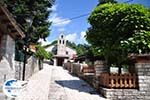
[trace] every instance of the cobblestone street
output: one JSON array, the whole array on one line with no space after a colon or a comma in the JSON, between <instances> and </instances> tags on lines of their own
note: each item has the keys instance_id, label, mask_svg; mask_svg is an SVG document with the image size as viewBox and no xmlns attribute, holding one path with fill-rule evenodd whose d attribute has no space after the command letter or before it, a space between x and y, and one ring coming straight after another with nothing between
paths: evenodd
<instances>
[{"instance_id":1,"label":"cobblestone street","mask_svg":"<svg viewBox=\"0 0 150 100\"><path fill-rule=\"evenodd\" d=\"M95 91L94 89L90 87L87 83L77 77L71 75L65 70L61 67L57 67L51 66L52 70L51 75L50 87L49 94L49 100L105 100L105 98L100 97Z\"/></svg>"},{"instance_id":2,"label":"cobblestone street","mask_svg":"<svg viewBox=\"0 0 150 100\"><path fill-rule=\"evenodd\" d=\"M44 64L44 69L36 73L30 78L29 79L28 83L26 87L18 98L14 99L17 100L106 100L106 99L100 96L86 83L82 80L81 80L77 77L71 75L65 70L61 67L53 66L47 65L49 64Z\"/></svg>"}]
</instances>

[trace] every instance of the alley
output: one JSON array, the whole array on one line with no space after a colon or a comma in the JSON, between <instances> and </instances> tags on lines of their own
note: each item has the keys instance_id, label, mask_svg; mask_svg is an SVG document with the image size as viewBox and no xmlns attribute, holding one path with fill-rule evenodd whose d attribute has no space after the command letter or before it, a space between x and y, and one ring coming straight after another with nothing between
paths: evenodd
<instances>
[{"instance_id":1,"label":"alley","mask_svg":"<svg viewBox=\"0 0 150 100\"><path fill-rule=\"evenodd\" d=\"M47 64L44 64L44 68L40 71L36 73L31 77L29 78L27 86L23 89L22 93L20 94L18 98L14 99L17 100L105 100L105 98L103 98L97 94L96 93L89 85L82 80L81 80L77 77L71 75L65 70L61 67L55 66L51 66Z\"/></svg>"},{"instance_id":2,"label":"alley","mask_svg":"<svg viewBox=\"0 0 150 100\"><path fill-rule=\"evenodd\" d=\"M73 76L68 73L69 72L65 70L61 67L54 66L50 66L51 70L52 70L51 73L50 89L49 92L49 100L105 100L105 99L101 97L96 93L94 89L90 87L87 83L77 77Z\"/></svg>"}]
</instances>

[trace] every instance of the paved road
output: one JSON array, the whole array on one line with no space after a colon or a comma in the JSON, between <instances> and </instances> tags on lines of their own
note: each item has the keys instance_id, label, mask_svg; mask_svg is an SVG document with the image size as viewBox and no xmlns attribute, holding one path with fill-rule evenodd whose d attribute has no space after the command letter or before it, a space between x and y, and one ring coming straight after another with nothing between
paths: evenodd
<instances>
[{"instance_id":1,"label":"paved road","mask_svg":"<svg viewBox=\"0 0 150 100\"><path fill-rule=\"evenodd\" d=\"M49 64L44 64L44 69L36 73L31 77L28 79L28 83L25 87L21 93L18 98L14 99L17 100L105 100L107 99L103 98L97 94L95 92L89 85L82 80L81 80L77 77L75 77L71 75L65 70L61 67L53 66L47 65ZM93 93L95 94L92 94Z\"/></svg>"},{"instance_id":2,"label":"paved road","mask_svg":"<svg viewBox=\"0 0 150 100\"><path fill-rule=\"evenodd\" d=\"M73 76L68 73L69 72L65 70L61 67L53 66L51 66L51 77L49 93L49 100L106 100L106 99L97 94L94 89L90 87L87 83L77 77Z\"/></svg>"},{"instance_id":3,"label":"paved road","mask_svg":"<svg viewBox=\"0 0 150 100\"><path fill-rule=\"evenodd\" d=\"M19 96L14 100L48 100L49 91L49 87L51 75L51 71L52 69L48 64L44 64L44 67L41 71L37 72L32 76L28 79L28 83L26 87L25 85L25 87Z\"/></svg>"}]
</instances>

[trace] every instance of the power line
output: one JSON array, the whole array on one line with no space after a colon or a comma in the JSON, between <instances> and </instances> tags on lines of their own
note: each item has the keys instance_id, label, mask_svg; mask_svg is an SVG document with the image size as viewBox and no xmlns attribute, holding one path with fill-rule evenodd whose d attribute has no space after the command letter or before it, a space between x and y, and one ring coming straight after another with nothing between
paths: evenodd
<instances>
[{"instance_id":1,"label":"power line","mask_svg":"<svg viewBox=\"0 0 150 100\"><path fill-rule=\"evenodd\" d=\"M72 20L80 18L86 16L87 16L91 13L87 13L85 14L84 14L74 17L67 19L64 20L56 23L53 25L55 25L65 22L69 20ZM130 0L123 2L124 3L128 3L133 1L134 0Z\"/></svg>"},{"instance_id":2,"label":"power line","mask_svg":"<svg viewBox=\"0 0 150 100\"><path fill-rule=\"evenodd\" d=\"M89 15L91 13L85 13L87 14L83 14L76 17L70 18L70 20L78 19L79 18Z\"/></svg>"},{"instance_id":3,"label":"power line","mask_svg":"<svg viewBox=\"0 0 150 100\"><path fill-rule=\"evenodd\" d=\"M84 14L74 17L67 19L64 20L56 23L53 25L55 25L65 22L69 20L72 20L80 18L86 16L87 16L91 13L87 13L85 14Z\"/></svg>"},{"instance_id":4,"label":"power line","mask_svg":"<svg viewBox=\"0 0 150 100\"><path fill-rule=\"evenodd\" d=\"M134 0L130 0L123 2L124 3L128 3L133 1Z\"/></svg>"}]
</instances>

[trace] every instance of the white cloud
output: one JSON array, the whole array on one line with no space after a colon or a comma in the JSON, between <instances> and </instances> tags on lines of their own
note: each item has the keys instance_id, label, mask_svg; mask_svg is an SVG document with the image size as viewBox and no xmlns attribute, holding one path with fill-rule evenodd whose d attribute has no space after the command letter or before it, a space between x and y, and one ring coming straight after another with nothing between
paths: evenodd
<instances>
[{"instance_id":1,"label":"white cloud","mask_svg":"<svg viewBox=\"0 0 150 100\"><path fill-rule=\"evenodd\" d=\"M80 33L80 37L77 41L78 44L88 44L88 42L87 42L85 37L86 33L87 32L83 31Z\"/></svg>"},{"instance_id":2,"label":"white cloud","mask_svg":"<svg viewBox=\"0 0 150 100\"><path fill-rule=\"evenodd\" d=\"M66 25L70 23L72 21L66 18L56 17L53 21L53 25L57 27L61 27Z\"/></svg>"},{"instance_id":3,"label":"white cloud","mask_svg":"<svg viewBox=\"0 0 150 100\"><path fill-rule=\"evenodd\" d=\"M54 13L49 19L49 21L51 21L53 26L58 27L62 27L70 23L72 21L70 19L61 17L56 14L58 13Z\"/></svg>"},{"instance_id":4,"label":"white cloud","mask_svg":"<svg viewBox=\"0 0 150 100\"><path fill-rule=\"evenodd\" d=\"M59 28L58 31L60 32L64 32L65 30L65 28Z\"/></svg>"},{"instance_id":5,"label":"white cloud","mask_svg":"<svg viewBox=\"0 0 150 100\"><path fill-rule=\"evenodd\" d=\"M58 3L57 5L53 5L52 7L47 10L49 10L53 11L53 12L49 18L48 20L51 22L52 22L52 26L57 27L62 27L70 23L72 21L70 19L66 18L64 18L58 15L57 13L57 9Z\"/></svg>"},{"instance_id":6,"label":"white cloud","mask_svg":"<svg viewBox=\"0 0 150 100\"><path fill-rule=\"evenodd\" d=\"M51 8L48 8L49 11L57 11L57 5L53 5Z\"/></svg>"},{"instance_id":7,"label":"white cloud","mask_svg":"<svg viewBox=\"0 0 150 100\"><path fill-rule=\"evenodd\" d=\"M85 38L86 32L84 31L82 31L80 35L81 35L80 38L81 39L85 40Z\"/></svg>"},{"instance_id":8,"label":"white cloud","mask_svg":"<svg viewBox=\"0 0 150 100\"><path fill-rule=\"evenodd\" d=\"M71 42L76 42L77 36L77 34L75 33L70 34L66 35L66 40L70 41Z\"/></svg>"},{"instance_id":9,"label":"white cloud","mask_svg":"<svg viewBox=\"0 0 150 100\"><path fill-rule=\"evenodd\" d=\"M41 43L42 46L50 44L51 42L46 39L46 41L44 41L44 40L40 38L38 41L40 43Z\"/></svg>"}]
</instances>

